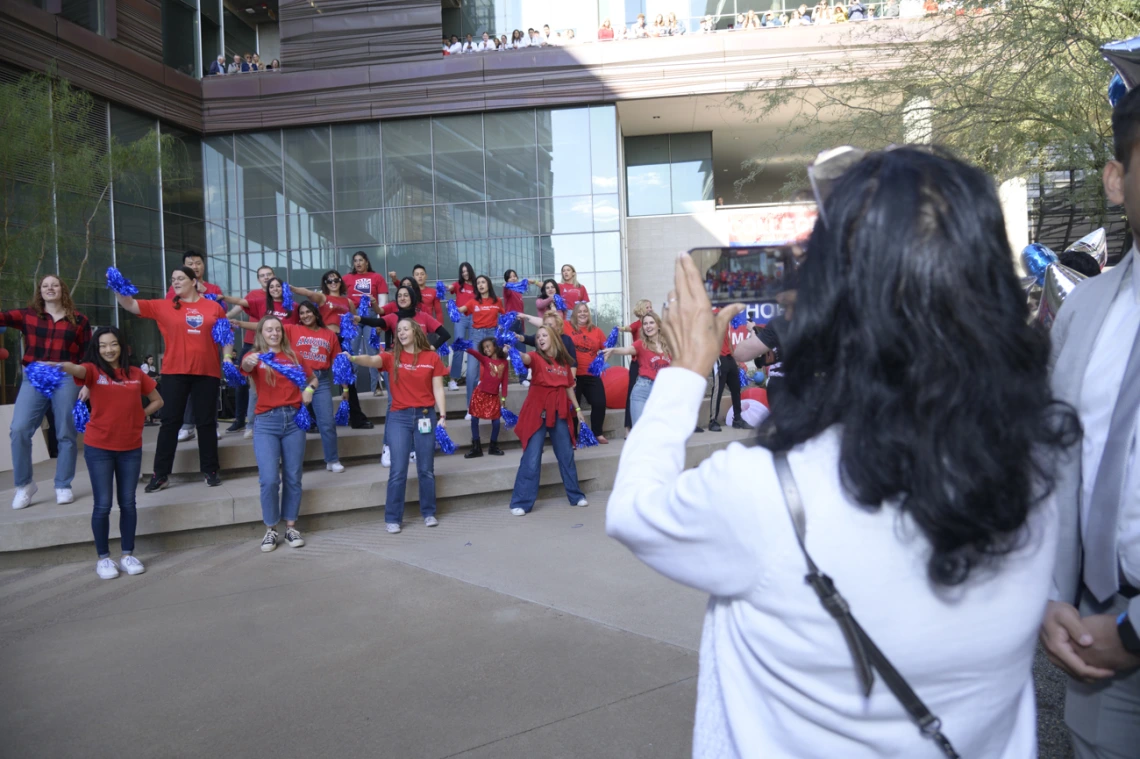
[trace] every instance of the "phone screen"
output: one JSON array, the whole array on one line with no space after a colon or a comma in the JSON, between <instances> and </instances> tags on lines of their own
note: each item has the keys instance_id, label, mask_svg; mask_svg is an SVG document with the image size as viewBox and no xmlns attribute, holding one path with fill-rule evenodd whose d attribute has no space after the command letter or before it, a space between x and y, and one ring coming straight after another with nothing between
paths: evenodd
<instances>
[{"instance_id":1,"label":"phone screen","mask_svg":"<svg viewBox=\"0 0 1140 759\"><path fill-rule=\"evenodd\" d=\"M699 269L703 270L706 291L714 307L726 306L737 302L745 304L747 316L759 326L783 314L794 298L796 268L805 253L801 244L786 245L704 248L692 249L690 253Z\"/></svg>"}]
</instances>

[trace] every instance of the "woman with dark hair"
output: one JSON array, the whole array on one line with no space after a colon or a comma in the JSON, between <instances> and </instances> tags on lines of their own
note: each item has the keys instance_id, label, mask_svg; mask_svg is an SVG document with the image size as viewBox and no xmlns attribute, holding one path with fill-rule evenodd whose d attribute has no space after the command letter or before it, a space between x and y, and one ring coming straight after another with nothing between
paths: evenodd
<instances>
[{"instance_id":1,"label":"woman with dark hair","mask_svg":"<svg viewBox=\"0 0 1140 759\"><path fill-rule=\"evenodd\" d=\"M75 430L71 411L78 394L73 383L64 383L48 400L24 378L16 398L10 428L11 451L16 492L12 504L13 509L25 509L38 489L33 479L32 442L49 408L56 422L58 453L54 485L58 505L74 502L71 484L74 476L77 451ZM68 287L54 273L41 277L29 307L0 312L0 326L21 330L25 347L21 363L24 368L36 361L79 361L86 351L91 337L91 326L86 317L75 309Z\"/></svg>"},{"instance_id":2,"label":"woman with dark hair","mask_svg":"<svg viewBox=\"0 0 1140 759\"><path fill-rule=\"evenodd\" d=\"M74 384L88 388L90 395L90 417L84 433L84 457L92 487L93 509L91 524L98 559L96 570L101 579L113 579L119 576L120 569L130 575L142 574L146 568L133 554L137 521L136 494L142 464L142 433L146 418L162 408L163 401L153 380L139 368L130 366L123 351L126 343L117 327L100 327L94 334L82 363L63 362L58 365L74 379ZM117 563L110 557L109 538L111 506L118 495L121 560ZM146 400L147 406L140 405L140 397Z\"/></svg>"},{"instance_id":3,"label":"woman with dark hair","mask_svg":"<svg viewBox=\"0 0 1140 759\"><path fill-rule=\"evenodd\" d=\"M389 290L383 276L373 271L368 255L363 251L357 251L351 258L352 271L344 276L344 284L347 289L354 311L359 314L359 309L363 297L368 296L370 300L370 309L364 315L376 313L387 303ZM375 355L375 351L370 347L371 328L362 329L352 346L353 353ZM367 371L369 379L369 387L375 396L381 395L380 375L374 368Z\"/></svg>"},{"instance_id":4,"label":"woman with dark hair","mask_svg":"<svg viewBox=\"0 0 1140 759\"><path fill-rule=\"evenodd\" d=\"M525 313L525 307L523 294L504 287L502 297L504 313L512 312L519 315L511 327L512 331L521 337L525 335L524 321L522 317ZM514 269L508 269L504 274L504 284L519 283L519 277ZM517 378L523 386L529 386L528 373ZM517 345L517 349L521 352L525 352L526 348L520 341Z\"/></svg>"},{"instance_id":5,"label":"woman with dark hair","mask_svg":"<svg viewBox=\"0 0 1140 759\"><path fill-rule=\"evenodd\" d=\"M178 442L178 434L188 403L193 410L198 436L200 470L208 486L220 486L217 440L215 432L218 394L222 375L217 346L212 339L212 330L217 320L228 318L221 305L200 295L197 289L195 272L186 266L172 271L171 284L176 292L173 299L140 300L116 293L117 302L128 312L156 322L164 341L163 390L164 405L155 453L153 475L144 492L150 493L167 487ZM233 343L223 346L224 361L233 362Z\"/></svg>"},{"instance_id":6,"label":"woman with dark hair","mask_svg":"<svg viewBox=\"0 0 1140 759\"><path fill-rule=\"evenodd\" d=\"M554 308L554 296L560 294L558 283L553 279L547 279L542 282L539 295L536 299L536 311L539 317L543 316L547 311ZM560 317L565 318L563 314L559 312Z\"/></svg>"},{"instance_id":7,"label":"woman with dark hair","mask_svg":"<svg viewBox=\"0 0 1140 759\"><path fill-rule=\"evenodd\" d=\"M453 282L448 288L456 302L456 306L462 308L475 298L475 271L469 262L462 262L459 267L457 281ZM453 354L449 371L450 379L447 389L458 390L457 380L460 376L464 376L464 361L474 361L463 354ZM460 320L454 324L456 338L471 339L470 333L472 322L471 314L464 314Z\"/></svg>"},{"instance_id":8,"label":"woman with dark hair","mask_svg":"<svg viewBox=\"0 0 1140 759\"><path fill-rule=\"evenodd\" d=\"M1058 456L1081 436L1073 408L1054 402L1048 379L1048 338L1028 324L1026 302L1015 272L997 194L989 177L967 164L926 151L905 148L870 154L840 177L821 209L797 283L796 313L783 344L784 398L761 428L759 447L731 446L685 471L685 443L705 396L707 372L739 303L713 315L697 267L682 253L664 318L674 362L658 376L652 396L626 442L607 515L607 531L652 567L673 579L711 594L703 630L694 747L715 740L727 756L938 756L945 740L963 757L1030 757L1036 753L1036 726L1032 674L1038 627L1049 596L1057 535L1053 471ZM925 705L921 709L892 678L871 690L871 666L885 672L885 658ZM808 554L846 599L829 595L830 581L810 572Z\"/></svg>"},{"instance_id":9,"label":"woman with dark hair","mask_svg":"<svg viewBox=\"0 0 1140 759\"><path fill-rule=\"evenodd\" d=\"M497 296L490 278L485 275L479 275L475 281L475 297L465 305L459 307L460 313L471 316L471 327L468 339L477 347L484 338L495 336L499 316L505 312L502 302ZM480 371L480 363L475 357L467 357L466 387L467 403L469 407L472 394L479 383ZM465 420L470 421L470 413Z\"/></svg>"}]
</instances>

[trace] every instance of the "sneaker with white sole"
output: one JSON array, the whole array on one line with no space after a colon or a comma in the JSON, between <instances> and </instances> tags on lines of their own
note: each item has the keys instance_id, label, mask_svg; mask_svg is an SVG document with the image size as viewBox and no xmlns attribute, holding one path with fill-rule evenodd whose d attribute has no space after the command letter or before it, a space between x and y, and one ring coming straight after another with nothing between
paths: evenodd
<instances>
[{"instance_id":1,"label":"sneaker with white sole","mask_svg":"<svg viewBox=\"0 0 1140 759\"><path fill-rule=\"evenodd\" d=\"M388 533L395 534L401 532L401 528L400 524L396 523L386 523L386 529Z\"/></svg>"},{"instance_id":2,"label":"sneaker with white sole","mask_svg":"<svg viewBox=\"0 0 1140 759\"><path fill-rule=\"evenodd\" d=\"M30 505L32 496L36 494L38 490L38 486L34 482L29 485L17 488L11 505L12 509L18 510L25 508Z\"/></svg>"},{"instance_id":3,"label":"sneaker with white sole","mask_svg":"<svg viewBox=\"0 0 1140 759\"><path fill-rule=\"evenodd\" d=\"M409 456L409 460L412 464L416 462L416 454L414 450L410 452Z\"/></svg>"},{"instance_id":4,"label":"sneaker with white sole","mask_svg":"<svg viewBox=\"0 0 1140 759\"><path fill-rule=\"evenodd\" d=\"M285 534L285 540L291 547L296 548L304 546L305 542L299 531L295 528L287 528Z\"/></svg>"},{"instance_id":5,"label":"sneaker with white sole","mask_svg":"<svg viewBox=\"0 0 1140 759\"><path fill-rule=\"evenodd\" d=\"M530 387L530 383L531 384L529 380L523 380L520 384L524 387Z\"/></svg>"},{"instance_id":6,"label":"sneaker with white sole","mask_svg":"<svg viewBox=\"0 0 1140 759\"><path fill-rule=\"evenodd\" d=\"M576 506L581 507L587 507L588 503L586 499L582 497L576 504Z\"/></svg>"},{"instance_id":7,"label":"sneaker with white sole","mask_svg":"<svg viewBox=\"0 0 1140 759\"><path fill-rule=\"evenodd\" d=\"M104 558L97 562L96 570L99 577L106 580L117 578L120 574L119 569L115 562L110 558Z\"/></svg>"},{"instance_id":8,"label":"sneaker with white sole","mask_svg":"<svg viewBox=\"0 0 1140 759\"><path fill-rule=\"evenodd\" d=\"M223 438L223 434L219 427L217 431L216 436L219 441Z\"/></svg>"},{"instance_id":9,"label":"sneaker with white sole","mask_svg":"<svg viewBox=\"0 0 1140 759\"><path fill-rule=\"evenodd\" d=\"M120 567L129 575L138 575L145 572L145 567L143 563L132 555L123 555L120 560Z\"/></svg>"},{"instance_id":10,"label":"sneaker with white sole","mask_svg":"<svg viewBox=\"0 0 1140 759\"><path fill-rule=\"evenodd\" d=\"M180 429L178 433L177 438L178 442L184 442L188 440L193 439L196 435L196 431L193 429Z\"/></svg>"},{"instance_id":11,"label":"sneaker with white sole","mask_svg":"<svg viewBox=\"0 0 1140 759\"><path fill-rule=\"evenodd\" d=\"M382 467L390 468L391 464L391 455L389 446L385 445L383 449L381 460Z\"/></svg>"},{"instance_id":12,"label":"sneaker with white sole","mask_svg":"<svg viewBox=\"0 0 1140 759\"><path fill-rule=\"evenodd\" d=\"M271 552L277 547L278 541L278 533L272 528L267 530L260 547L262 552Z\"/></svg>"},{"instance_id":13,"label":"sneaker with white sole","mask_svg":"<svg viewBox=\"0 0 1140 759\"><path fill-rule=\"evenodd\" d=\"M75 498L71 488L56 488L55 491L57 503L59 505L68 504L74 502Z\"/></svg>"},{"instance_id":14,"label":"sneaker with white sole","mask_svg":"<svg viewBox=\"0 0 1140 759\"><path fill-rule=\"evenodd\" d=\"M424 518L424 523L426 527L433 527L438 526L439 522L435 516L428 516Z\"/></svg>"},{"instance_id":15,"label":"sneaker with white sole","mask_svg":"<svg viewBox=\"0 0 1140 759\"><path fill-rule=\"evenodd\" d=\"M471 421L472 417L470 413L466 413L465 416L464 420L468 422Z\"/></svg>"},{"instance_id":16,"label":"sneaker with white sole","mask_svg":"<svg viewBox=\"0 0 1140 759\"><path fill-rule=\"evenodd\" d=\"M448 390L457 391L459 388L459 386L455 380L450 380L447 387Z\"/></svg>"},{"instance_id":17,"label":"sneaker with white sole","mask_svg":"<svg viewBox=\"0 0 1140 759\"><path fill-rule=\"evenodd\" d=\"M253 428L247 428L243 434L243 439L252 439L253 435Z\"/></svg>"},{"instance_id":18,"label":"sneaker with white sole","mask_svg":"<svg viewBox=\"0 0 1140 759\"><path fill-rule=\"evenodd\" d=\"M345 471L345 467L338 461L336 462L326 463L326 470L335 473L341 473Z\"/></svg>"},{"instance_id":19,"label":"sneaker with white sole","mask_svg":"<svg viewBox=\"0 0 1140 759\"><path fill-rule=\"evenodd\" d=\"M523 516L527 513L524 509L517 507L510 509L511 514L515 516Z\"/></svg>"}]
</instances>

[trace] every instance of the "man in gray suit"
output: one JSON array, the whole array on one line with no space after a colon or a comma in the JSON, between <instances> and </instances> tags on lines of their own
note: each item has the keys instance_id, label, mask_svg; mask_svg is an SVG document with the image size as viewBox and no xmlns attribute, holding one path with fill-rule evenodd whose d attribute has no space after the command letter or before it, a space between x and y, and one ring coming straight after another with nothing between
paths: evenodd
<instances>
[{"instance_id":1,"label":"man in gray suit","mask_svg":"<svg viewBox=\"0 0 1140 759\"><path fill-rule=\"evenodd\" d=\"M1120 759L1140 757L1140 523L1140 448L1137 444L1137 421L1140 416L1140 253L1136 246L1110 271L1081 283L1066 299L1052 328L1054 395L1078 410L1084 431L1082 442L1061 466L1055 487L1060 517L1060 541L1051 600L1039 635L1051 660L1070 675L1065 715L1078 759ZM1137 86L1119 101L1113 112L1115 161L1109 162L1102 176L1109 202L1125 206L1134 241L1140 239L1140 90Z\"/></svg>"}]
</instances>

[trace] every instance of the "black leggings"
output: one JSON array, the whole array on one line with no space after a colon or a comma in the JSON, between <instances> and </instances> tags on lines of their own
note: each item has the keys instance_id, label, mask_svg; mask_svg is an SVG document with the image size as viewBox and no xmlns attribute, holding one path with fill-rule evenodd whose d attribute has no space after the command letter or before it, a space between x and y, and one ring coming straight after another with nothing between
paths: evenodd
<instances>
[{"instance_id":1,"label":"black leggings","mask_svg":"<svg viewBox=\"0 0 1140 759\"><path fill-rule=\"evenodd\" d=\"M628 385L625 408L624 426L627 430L632 428L632 422L630 408L630 395L639 375L639 365L637 360L633 359L630 364Z\"/></svg>"},{"instance_id":2,"label":"black leggings","mask_svg":"<svg viewBox=\"0 0 1140 759\"><path fill-rule=\"evenodd\" d=\"M575 395L580 406L584 396L590 405L590 427L595 436L602 436L606 410L606 399L604 387L601 378L596 376L579 374L576 379Z\"/></svg>"},{"instance_id":3,"label":"black leggings","mask_svg":"<svg viewBox=\"0 0 1140 759\"><path fill-rule=\"evenodd\" d=\"M727 383L732 400L732 407L735 419L741 419L741 390L739 368L731 355L719 357L718 376L714 407L710 419L715 420L719 418L722 393Z\"/></svg>"},{"instance_id":4,"label":"black leggings","mask_svg":"<svg viewBox=\"0 0 1140 759\"><path fill-rule=\"evenodd\" d=\"M219 468L217 446L216 417L220 378L205 375L167 374L163 376L163 395L164 405L160 413L161 422L154 460L154 474L159 477L170 475L172 471L177 445L177 437L188 404L193 410L194 420L197 429L200 469L202 473L216 472Z\"/></svg>"}]
</instances>

